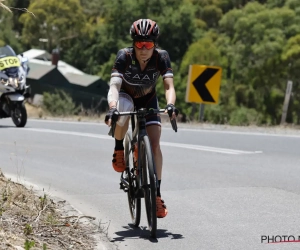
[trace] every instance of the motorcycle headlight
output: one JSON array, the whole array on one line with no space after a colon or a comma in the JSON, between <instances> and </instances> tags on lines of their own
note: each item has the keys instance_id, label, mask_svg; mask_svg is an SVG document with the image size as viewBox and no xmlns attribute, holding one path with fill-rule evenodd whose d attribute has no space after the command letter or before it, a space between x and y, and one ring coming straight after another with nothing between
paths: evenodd
<instances>
[{"instance_id":1,"label":"motorcycle headlight","mask_svg":"<svg viewBox=\"0 0 300 250\"><path fill-rule=\"evenodd\" d=\"M16 78L9 78L9 83L8 83L11 87L18 88L19 86L18 79Z\"/></svg>"}]
</instances>

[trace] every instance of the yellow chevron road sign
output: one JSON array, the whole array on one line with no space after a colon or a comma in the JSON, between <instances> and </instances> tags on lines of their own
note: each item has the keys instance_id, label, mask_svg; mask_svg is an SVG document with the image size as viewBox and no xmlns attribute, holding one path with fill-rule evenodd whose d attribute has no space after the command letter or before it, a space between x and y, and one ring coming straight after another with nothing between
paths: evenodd
<instances>
[{"instance_id":1,"label":"yellow chevron road sign","mask_svg":"<svg viewBox=\"0 0 300 250\"><path fill-rule=\"evenodd\" d=\"M189 69L188 82L186 93L186 102L200 103L213 104L217 104L218 102L220 88L221 80L222 69L221 67L202 65L190 65Z\"/></svg>"}]
</instances>

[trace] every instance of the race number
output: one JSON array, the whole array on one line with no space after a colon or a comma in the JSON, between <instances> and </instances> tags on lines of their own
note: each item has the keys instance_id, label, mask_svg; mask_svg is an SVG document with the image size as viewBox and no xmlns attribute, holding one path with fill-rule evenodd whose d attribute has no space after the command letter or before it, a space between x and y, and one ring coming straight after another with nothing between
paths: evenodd
<instances>
[{"instance_id":1,"label":"race number","mask_svg":"<svg viewBox=\"0 0 300 250\"><path fill-rule=\"evenodd\" d=\"M18 57L11 56L9 57L5 57L0 59L0 70L3 70L7 68L14 67L20 67L21 63L20 65L20 59L19 61Z\"/></svg>"}]
</instances>

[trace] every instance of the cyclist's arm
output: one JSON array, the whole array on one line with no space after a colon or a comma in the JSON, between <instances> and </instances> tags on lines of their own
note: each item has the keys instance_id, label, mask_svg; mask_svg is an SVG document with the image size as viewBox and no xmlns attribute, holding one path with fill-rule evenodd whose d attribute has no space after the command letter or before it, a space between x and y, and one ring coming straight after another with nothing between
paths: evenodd
<instances>
[{"instance_id":1,"label":"cyclist's arm","mask_svg":"<svg viewBox=\"0 0 300 250\"><path fill-rule=\"evenodd\" d=\"M108 92L107 101L108 99L109 108L116 107L117 107L117 102L119 98L119 93L121 86L122 82L122 78L114 76L112 76L110 82L110 88Z\"/></svg>"},{"instance_id":2,"label":"cyclist's arm","mask_svg":"<svg viewBox=\"0 0 300 250\"><path fill-rule=\"evenodd\" d=\"M158 66L163 79L164 87L165 91L165 95L167 103L167 104L171 104L175 105L176 97L173 80L173 71L171 67L171 63L169 55L167 51L163 50L158 50L159 55L158 57L159 59Z\"/></svg>"},{"instance_id":3,"label":"cyclist's arm","mask_svg":"<svg viewBox=\"0 0 300 250\"><path fill-rule=\"evenodd\" d=\"M167 103L167 104L171 104L175 105L176 99L176 94L173 81L173 78L169 77L170 78L165 78L163 82L164 82L165 95Z\"/></svg>"},{"instance_id":4,"label":"cyclist's arm","mask_svg":"<svg viewBox=\"0 0 300 250\"><path fill-rule=\"evenodd\" d=\"M113 67L111 75L110 84L110 88L108 92L107 101L108 99L109 108L116 107L117 107L117 103L119 98L119 93L122 83L123 72L124 72L126 65L126 53L124 49L122 49L118 51Z\"/></svg>"}]
</instances>

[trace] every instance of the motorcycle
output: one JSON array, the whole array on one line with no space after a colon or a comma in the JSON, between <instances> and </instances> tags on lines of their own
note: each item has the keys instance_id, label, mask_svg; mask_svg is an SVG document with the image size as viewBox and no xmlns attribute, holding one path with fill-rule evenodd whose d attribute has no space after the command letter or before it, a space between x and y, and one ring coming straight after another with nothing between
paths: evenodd
<instances>
[{"instance_id":1,"label":"motorcycle","mask_svg":"<svg viewBox=\"0 0 300 250\"><path fill-rule=\"evenodd\" d=\"M16 127L24 127L27 122L27 113L26 108L24 102L26 98L30 97L29 86L26 85L26 77L29 71L28 63L28 59L23 57L21 54L17 56L14 50L10 46L6 45L6 46L0 48L0 119L3 118L11 117L13 122Z\"/></svg>"}]
</instances>

